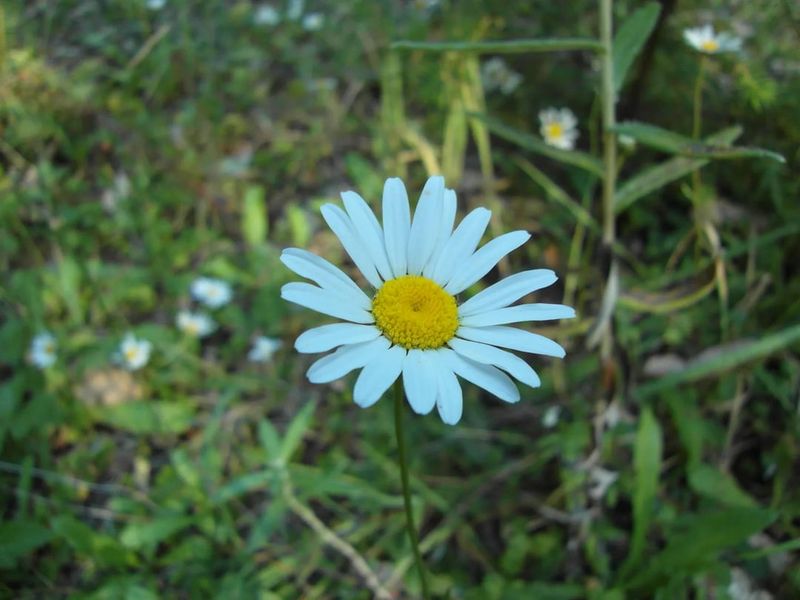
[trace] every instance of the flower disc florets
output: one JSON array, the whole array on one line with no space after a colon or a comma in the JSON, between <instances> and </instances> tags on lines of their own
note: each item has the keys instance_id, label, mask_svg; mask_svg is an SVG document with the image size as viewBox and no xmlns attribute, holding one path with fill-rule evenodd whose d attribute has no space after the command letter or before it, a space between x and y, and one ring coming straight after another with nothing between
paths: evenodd
<instances>
[{"instance_id":1,"label":"flower disc florets","mask_svg":"<svg viewBox=\"0 0 800 600\"><path fill-rule=\"evenodd\" d=\"M385 282L373 299L372 310L376 325L391 342L407 349L433 349L442 347L454 336L458 327L458 315L456 300L436 283L425 277L413 275L407 275Z\"/></svg>"}]
</instances>

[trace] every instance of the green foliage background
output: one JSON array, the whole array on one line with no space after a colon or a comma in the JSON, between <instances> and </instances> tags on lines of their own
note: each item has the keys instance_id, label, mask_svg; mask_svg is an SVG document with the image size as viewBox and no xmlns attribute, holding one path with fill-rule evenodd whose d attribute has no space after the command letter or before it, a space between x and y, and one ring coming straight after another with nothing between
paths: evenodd
<instances>
[{"instance_id":1,"label":"green foliage background","mask_svg":"<svg viewBox=\"0 0 800 600\"><path fill-rule=\"evenodd\" d=\"M621 280L610 360L586 345L601 309L608 260L600 241L598 59L593 51L523 52L504 56L524 81L510 96L482 90L477 53L394 47L397 40L470 42L541 38L597 38L595 2L329 2L305 7L325 15L321 31L307 32L297 20L258 26L251 3L171 0L159 11L137 0L9 1L0 8L0 507L0 596L12 598L353 598L420 593L404 528L390 401L363 412L352 403L350 385L311 386L303 377L310 360L290 349L299 332L325 320L281 302L278 289L292 277L277 260L283 246L304 246L342 265L344 254L319 217L318 206L350 188L377 204L383 179L398 174L416 191L430 171L443 172L465 208L485 204L494 210L492 233L523 227L535 236L499 273L547 265L562 275L562 285L541 298L576 305L578 320L536 329L558 339L569 351L563 363L533 358L544 384L508 407L466 385L464 419L452 429L434 417L408 419L412 485L425 558L437 596L457 598L730 598L735 568L778 598L800 598L800 447L800 285L796 257L800 251L800 51L800 11L788 1L662 1L660 20L630 69L619 95L619 120L648 123L681 135L628 126L639 142L634 150L621 149L619 191L653 167L680 174L618 205L616 247ZM698 55L682 41L682 30L707 21L744 36L744 52L708 60L702 133L724 131L745 149L685 157L690 130ZM189 305L188 284L203 273L232 283L235 301L214 313L220 329L201 343L178 334L174 314ZM538 139L538 111L549 106L570 106L580 121L579 153L554 153ZM153 357L143 370L129 375L108 360L127 330L154 342ZM39 372L25 361L30 339L44 328L56 334L60 353L55 367ZM281 337L285 346L269 365L253 365L244 358L256 334ZM617 0L614 21L622 24L644 3ZM560 406L560 421L550 429L541 423L546 409ZM611 472L610 484L598 493L598 478ZM753 147L780 153L785 165ZM689 173L702 163L700 184ZM119 194L123 173L131 190Z\"/></svg>"}]
</instances>

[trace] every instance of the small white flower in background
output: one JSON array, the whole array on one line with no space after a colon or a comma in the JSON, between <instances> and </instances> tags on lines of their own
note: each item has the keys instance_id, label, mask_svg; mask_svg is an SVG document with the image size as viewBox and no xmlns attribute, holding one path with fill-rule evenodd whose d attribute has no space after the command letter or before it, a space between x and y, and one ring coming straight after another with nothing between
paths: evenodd
<instances>
[{"instance_id":1,"label":"small white flower in background","mask_svg":"<svg viewBox=\"0 0 800 600\"><path fill-rule=\"evenodd\" d=\"M324 22L324 18L322 14L314 12L316 13L310 13L304 16L302 20L302 27L307 31L311 32L320 30L322 27Z\"/></svg>"},{"instance_id":2,"label":"small white flower in background","mask_svg":"<svg viewBox=\"0 0 800 600\"><path fill-rule=\"evenodd\" d=\"M218 308L228 303L232 297L232 290L230 285L225 281L218 279L204 277L200 277L192 282L190 289L191 294L193 298L211 308Z\"/></svg>"},{"instance_id":3,"label":"small white flower in background","mask_svg":"<svg viewBox=\"0 0 800 600\"><path fill-rule=\"evenodd\" d=\"M195 313L185 310L179 312L176 319L177 327L185 333L191 336L201 338L207 336L215 329L216 325L212 319L207 315L203 313Z\"/></svg>"},{"instance_id":4,"label":"small white flower in background","mask_svg":"<svg viewBox=\"0 0 800 600\"><path fill-rule=\"evenodd\" d=\"M484 62L481 68L481 78L484 88L488 91L499 89L502 93L507 95L512 93L520 84L522 80L522 76L508 67L504 60L496 57Z\"/></svg>"},{"instance_id":5,"label":"small white flower in background","mask_svg":"<svg viewBox=\"0 0 800 600\"><path fill-rule=\"evenodd\" d=\"M248 354L248 360L255 362L269 362L274 354L282 345L282 341L276 338L271 338L263 336L259 336L254 342L253 346Z\"/></svg>"},{"instance_id":6,"label":"small white flower in background","mask_svg":"<svg viewBox=\"0 0 800 600\"><path fill-rule=\"evenodd\" d=\"M287 13L287 17L291 20L296 20L300 19L303 13L304 9L304 0L290 0L288 4Z\"/></svg>"},{"instance_id":7,"label":"small white flower in background","mask_svg":"<svg viewBox=\"0 0 800 600\"><path fill-rule=\"evenodd\" d=\"M739 568L733 568L731 571L731 580L727 590L729 595L732 600L772 600L773 596L769 592L757 589L753 589L752 581L745 571Z\"/></svg>"},{"instance_id":8,"label":"small white flower in background","mask_svg":"<svg viewBox=\"0 0 800 600\"><path fill-rule=\"evenodd\" d=\"M558 423L560 416L561 411L561 407L557 405L553 405L547 409L543 415L541 420L542 424L545 428L552 428Z\"/></svg>"},{"instance_id":9,"label":"small white flower in background","mask_svg":"<svg viewBox=\"0 0 800 600\"><path fill-rule=\"evenodd\" d=\"M549 108L539 112L539 117L541 125L540 130L542 136L547 144L560 149L567 150L572 150L578 137L577 124L577 120L573 112L567 108L558 109L554 108Z\"/></svg>"},{"instance_id":10,"label":"small white flower in background","mask_svg":"<svg viewBox=\"0 0 800 600\"><path fill-rule=\"evenodd\" d=\"M279 12L272 6L264 4L266 5L261 5L256 8L253 18L254 23L258 25L273 26L278 24L281 21Z\"/></svg>"},{"instance_id":11,"label":"small white flower in background","mask_svg":"<svg viewBox=\"0 0 800 600\"><path fill-rule=\"evenodd\" d=\"M715 33L712 25L706 25L701 27L688 29L684 30L683 35L686 42L698 51L708 54L715 54L723 52L736 52L740 50L742 45L742 39L730 33L725 32L721 33Z\"/></svg>"},{"instance_id":12,"label":"small white flower in background","mask_svg":"<svg viewBox=\"0 0 800 600\"><path fill-rule=\"evenodd\" d=\"M600 467L593 467L589 474L590 487L589 488L589 495L593 500L598 501L604 497L608 489L618 478L618 473L604 469Z\"/></svg>"},{"instance_id":13,"label":"small white flower in background","mask_svg":"<svg viewBox=\"0 0 800 600\"><path fill-rule=\"evenodd\" d=\"M115 360L125 368L132 371L140 369L147 364L151 353L152 345L148 340L138 339L131 333L127 333L120 345L118 352L114 356Z\"/></svg>"},{"instance_id":14,"label":"small white flower in background","mask_svg":"<svg viewBox=\"0 0 800 600\"><path fill-rule=\"evenodd\" d=\"M161 10L166 4L166 0L147 0L146 5L151 10Z\"/></svg>"},{"instance_id":15,"label":"small white flower in background","mask_svg":"<svg viewBox=\"0 0 800 600\"><path fill-rule=\"evenodd\" d=\"M56 345L55 338L49 332L43 332L33 337L28 354L28 359L31 364L40 369L44 369L53 365L56 360Z\"/></svg>"},{"instance_id":16,"label":"small white flower in background","mask_svg":"<svg viewBox=\"0 0 800 600\"><path fill-rule=\"evenodd\" d=\"M131 191L131 185L129 177L123 172L116 174L111 187L104 190L101 196L101 203L104 209L108 212L114 212L120 202L128 198Z\"/></svg>"}]
</instances>

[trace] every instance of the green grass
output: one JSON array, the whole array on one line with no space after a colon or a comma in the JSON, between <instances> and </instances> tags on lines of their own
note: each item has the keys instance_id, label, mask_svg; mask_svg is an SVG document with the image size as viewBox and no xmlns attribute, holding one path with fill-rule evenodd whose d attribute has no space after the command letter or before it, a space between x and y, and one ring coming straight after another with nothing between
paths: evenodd
<instances>
[{"instance_id":1,"label":"green grass","mask_svg":"<svg viewBox=\"0 0 800 600\"><path fill-rule=\"evenodd\" d=\"M279 287L294 278L277 259L284 246L305 247L341 265L346 257L318 214L320 205L353 188L377 208L383 179L399 175L416 192L430 172L444 172L463 209L484 205L493 210L492 235L524 227L535 236L487 279L530 268L553 268L562 278L540 301L573 304L579 318L538 328L567 347L565 361L532 357L544 384L510 407L466 384L464 418L453 428L435 416L406 418L413 508L433 594L453 598L726 598L734 567L777 598L798 598L800 321L799 227L800 91L796 45L800 14L788 3L681 2L654 25L653 9L625 0L614 2L615 27L627 23L612 61L628 75L618 79L617 126L639 142L619 149L613 244L603 244L602 143L596 2L446 2L428 11L416 2L306 2L326 16L322 30L308 33L297 20L273 27L253 23L253 3L171 0L158 12L135 0L36 2L10 0L0 10L0 581L1 598L320 598L417 597L419 585L405 531L391 398L363 411L352 403L352 381L314 387L304 377L311 359L291 349L297 335L326 319L282 302ZM697 58L680 34L710 16L719 29L746 31L745 52L707 61L701 143L690 143ZM213 313L218 329L200 342L175 328L176 312L193 305L188 286L200 274L224 279L234 287L234 300ZM538 111L549 106L569 106L579 118L578 152L556 151L539 139ZM481 88L479 62L499 53L524 80L509 96ZM154 344L148 366L131 374L113 365L111 356L128 330ZM56 335L59 360L40 371L26 360L30 340L43 329ZM282 338L284 346L267 365L246 361L256 335ZM553 405L561 408L559 423L545 428L541 417ZM612 261L619 285L608 285ZM602 469L614 474L601 490ZM614 339L595 324L609 322Z\"/></svg>"}]
</instances>

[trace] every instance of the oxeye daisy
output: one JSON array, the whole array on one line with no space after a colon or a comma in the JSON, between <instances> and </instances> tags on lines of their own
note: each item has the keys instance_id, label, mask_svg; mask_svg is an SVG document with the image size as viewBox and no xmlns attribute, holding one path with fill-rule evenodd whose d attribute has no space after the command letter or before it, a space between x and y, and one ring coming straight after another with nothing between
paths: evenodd
<instances>
[{"instance_id":1,"label":"oxeye daisy","mask_svg":"<svg viewBox=\"0 0 800 600\"><path fill-rule=\"evenodd\" d=\"M716 33L711 25L706 25L696 28L692 28L684 30L683 35L686 42L698 51L708 54L715 54L723 52L736 52L741 49L742 39L728 32Z\"/></svg>"},{"instance_id":2,"label":"oxeye daisy","mask_svg":"<svg viewBox=\"0 0 800 600\"><path fill-rule=\"evenodd\" d=\"M547 144L563 150L572 150L578 137L577 124L577 120L572 111L567 108L558 109L554 108L549 108L539 112L540 125L540 131L542 136Z\"/></svg>"},{"instance_id":3,"label":"oxeye daisy","mask_svg":"<svg viewBox=\"0 0 800 600\"><path fill-rule=\"evenodd\" d=\"M137 370L146 365L149 359L152 348L152 344L148 340L138 339L131 333L127 333L121 343L118 352L114 355L115 360L125 368L132 371Z\"/></svg>"},{"instance_id":4,"label":"oxeye daisy","mask_svg":"<svg viewBox=\"0 0 800 600\"><path fill-rule=\"evenodd\" d=\"M508 349L563 358L565 352L559 344L543 336L507 325L524 321L569 318L575 315L573 308L557 304L513 304L530 293L551 285L558 277L549 269L527 270L508 277L465 300L458 297L485 275L505 256L531 238L525 230L507 233L477 248L492 215L486 208L475 208L453 229L456 212L456 192L445 188L443 177L433 176L426 182L412 219L406 188L399 178L387 179L383 193L383 222L382 226L363 198L354 192L343 192L344 209L330 203L321 208L322 215L372 289L365 293L352 279L327 260L301 249L290 248L283 251L281 260L289 269L317 284L294 282L282 286L283 299L348 322L319 326L299 335L294 346L301 353L319 353L339 348L313 363L306 374L312 383L326 383L340 378L355 369L361 369L354 388L354 401L363 408L374 404L400 376L407 399L415 413L427 414L436 406L444 423L456 424L462 416L462 392L458 376L475 384L506 402L517 402L521 396L511 377L534 388L541 384L538 376L528 363Z\"/></svg>"},{"instance_id":5,"label":"oxeye daisy","mask_svg":"<svg viewBox=\"0 0 800 600\"><path fill-rule=\"evenodd\" d=\"M212 319L204 313L194 312L183 310L178 313L176 320L177 327L183 332L193 337L201 338L207 336L215 329L216 325Z\"/></svg>"},{"instance_id":6,"label":"oxeye daisy","mask_svg":"<svg viewBox=\"0 0 800 600\"><path fill-rule=\"evenodd\" d=\"M218 308L228 303L232 297L232 290L230 285L226 282L219 279L204 277L200 277L193 281L190 288L190 291L193 298L211 308Z\"/></svg>"},{"instance_id":7,"label":"oxeye daisy","mask_svg":"<svg viewBox=\"0 0 800 600\"><path fill-rule=\"evenodd\" d=\"M30 363L41 370L51 366L55 363L57 357L56 352L56 341L52 334L48 332L43 332L33 337L27 356Z\"/></svg>"},{"instance_id":8,"label":"oxeye daisy","mask_svg":"<svg viewBox=\"0 0 800 600\"><path fill-rule=\"evenodd\" d=\"M248 359L252 362L266 362L270 361L275 352L283 345L280 339L272 338L260 336L255 339L252 347L248 354Z\"/></svg>"}]
</instances>

